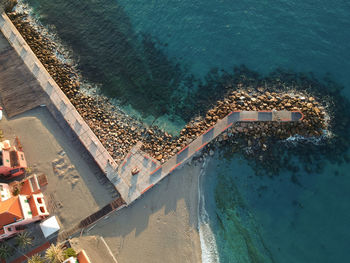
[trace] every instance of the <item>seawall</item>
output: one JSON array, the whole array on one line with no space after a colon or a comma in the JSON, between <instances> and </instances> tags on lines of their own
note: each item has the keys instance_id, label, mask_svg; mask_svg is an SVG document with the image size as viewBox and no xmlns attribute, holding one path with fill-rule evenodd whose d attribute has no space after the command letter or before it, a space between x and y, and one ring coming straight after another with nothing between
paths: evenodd
<instances>
[{"instance_id":1,"label":"seawall","mask_svg":"<svg viewBox=\"0 0 350 263\"><path fill-rule=\"evenodd\" d=\"M45 104L50 112L56 119L59 124L67 131L69 129L72 135L77 137L101 169L106 175L110 179L116 176L117 164L104 147L80 115L60 88L47 71L18 31L6 14L2 13L0 16L0 29L3 34L29 70L36 79L42 91L48 98ZM32 102L32 107L39 106L37 105L43 101L40 101L36 104ZM123 182L120 182L120 187L123 187ZM29 110L28 107L23 110Z\"/></svg>"},{"instance_id":2,"label":"seawall","mask_svg":"<svg viewBox=\"0 0 350 263\"><path fill-rule=\"evenodd\" d=\"M107 177L114 185L126 203L130 204L148 190L198 152L224 131L230 128L234 122L251 121L267 122L276 121L297 121L302 119L302 114L291 113L298 110L289 103L289 96L285 97L289 104L290 112L283 107L279 111L271 110L276 107L264 103L257 109L250 108L246 102L240 101L236 102L237 97L247 99L238 93L225 100L217 107L216 112L212 118L213 111L200 123L201 127L197 127L194 133L189 133L191 139L184 136L176 142L185 148L178 147L165 149L166 143L160 145L158 156L153 159L149 147L146 152L142 147L134 147L119 167L111 155L100 141L92 130L95 126L88 126L85 121L33 52L6 14L2 14L0 18L0 28L3 33L27 67L40 84L40 88L48 97L47 107L58 122L72 132L72 136L76 136L84 146ZM168 158L163 159L162 155L170 150L174 153ZM232 109L230 105L237 105L237 109ZM269 100L272 104L277 100ZM139 135L136 140L141 140ZM135 173L135 169L140 171ZM248 109L244 110L245 105ZM255 101L261 101L253 98Z\"/></svg>"}]
</instances>

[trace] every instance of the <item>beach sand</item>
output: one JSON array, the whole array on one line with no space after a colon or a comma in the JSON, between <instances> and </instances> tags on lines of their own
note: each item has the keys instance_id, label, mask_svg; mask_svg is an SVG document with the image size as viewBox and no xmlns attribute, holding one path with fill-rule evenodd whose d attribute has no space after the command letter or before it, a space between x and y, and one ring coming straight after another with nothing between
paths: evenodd
<instances>
[{"instance_id":1,"label":"beach sand","mask_svg":"<svg viewBox=\"0 0 350 263\"><path fill-rule=\"evenodd\" d=\"M191 166L186 165L167 177L158 185L149 190L143 197L130 206L122 209L99 223L84 235L90 235L103 236L119 263L136 263L141 262L148 263L167 262L172 263L201 262L201 252L199 236L197 229L198 189L198 181L200 170L200 165L193 165Z\"/></svg>"},{"instance_id":2,"label":"beach sand","mask_svg":"<svg viewBox=\"0 0 350 263\"><path fill-rule=\"evenodd\" d=\"M96 263L116 263L116 260L109 248L106 244L103 238L104 237L88 236L83 236L85 237L73 238L69 240L70 244L72 247L76 252L81 252L79 251L84 250L91 261L91 262Z\"/></svg>"},{"instance_id":3,"label":"beach sand","mask_svg":"<svg viewBox=\"0 0 350 263\"><path fill-rule=\"evenodd\" d=\"M45 107L39 107L11 119L7 119L6 114L0 122L0 129L3 131L4 139L9 139L14 145L14 137L18 136L27 160L28 165L33 173L44 173L48 179L48 184L43 190L47 206L51 215L57 215L63 228L68 229L72 227L87 216L95 212L111 201L116 193L113 187L109 182L102 184L97 180L101 172L95 163L88 163L81 148L65 134Z\"/></svg>"}]
</instances>

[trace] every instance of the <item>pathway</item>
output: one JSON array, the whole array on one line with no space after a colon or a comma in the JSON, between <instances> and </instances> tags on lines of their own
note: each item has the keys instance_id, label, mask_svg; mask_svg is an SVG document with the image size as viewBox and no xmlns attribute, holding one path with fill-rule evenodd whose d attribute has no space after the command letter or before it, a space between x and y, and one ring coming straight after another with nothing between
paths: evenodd
<instances>
[{"instance_id":1,"label":"pathway","mask_svg":"<svg viewBox=\"0 0 350 263\"><path fill-rule=\"evenodd\" d=\"M118 168L118 173L111 180L127 204L130 204L151 188L161 180L183 164L202 149L219 135L230 127L236 122L273 121L281 122L298 121L304 117L301 112L277 111L242 111L240 112L232 112L224 118L219 121L191 143L162 165L157 161L145 153L140 150L141 144L133 148ZM135 168L140 171L133 176L132 172ZM123 183L123 187L119 187L119 183ZM128 188L124 188L126 184Z\"/></svg>"},{"instance_id":2,"label":"pathway","mask_svg":"<svg viewBox=\"0 0 350 263\"><path fill-rule=\"evenodd\" d=\"M3 34L16 52L18 56L12 53L14 59L21 68L25 71L25 65L32 74L33 85L30 84L20 83L21 89L14 90L6 85L2 85L1 93L4 95L5 109L12 109L13 115L17 114L16 109L21 112L28 109L36 106L44 102L51 113L61 125L71 131L81 142L107 177L114 185L127 205L133 202L162 179L189 159L224 131L234 124L234 122L245 121L297 121L303 118L303 114L299 112L277 111L251 111L233 112L224 118L220 120L212 127L162 165L157 161L141 151L139 144L133 148L121 165L119 167L65 95L49 74L4 12L0 16L0 29ZM25 96L20 95L24 90L28 94L35 92L46 95L39 99L35 100L32 95ZM132 170L139 169L139 173L132 175ZM8 77L8 82L16 78L12 75ZM0 67L0 73L2 69L6 73L5 67ZM19 57L24 63L19 63ZM36 94L34 97L39 98ZM12 105L16 105L15 109Z\"/></svg>"}]
</instances>

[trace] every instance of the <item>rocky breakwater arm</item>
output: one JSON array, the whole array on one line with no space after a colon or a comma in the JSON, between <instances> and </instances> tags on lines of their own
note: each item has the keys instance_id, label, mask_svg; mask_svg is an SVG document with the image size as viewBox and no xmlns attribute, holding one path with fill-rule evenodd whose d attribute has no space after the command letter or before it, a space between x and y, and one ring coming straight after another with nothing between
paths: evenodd
<instances>
[{"instance_id":1,"label":"rocky breakwater arm","mask_svg":"<svg viewBox=\"0 0 350 263\"><path fill-rule=\"evenodd\" d=\"M249 92L242 90L230 91L223 100L217 102L216 106L209 110L205 116L200 116L194 119L187 124L177 137L162 136L153 136L152 130L144 141L143 150L163 162L168 158L172 156L185 147L211 127L215 125L218 121L226 116L233 111L271 111L276 110L299 111L303 113L304 117L300 122L264 122L250 123L249 126L239 124L232 127L229 132L232 133L242 133L247 139L254 138L274 137L282 140L297 134L305 137L320 136L323 134L323 130L327 128L326 115L324 109L315 98L302 93L292 94L271 92Z\"/></svg>"}]
</instances>

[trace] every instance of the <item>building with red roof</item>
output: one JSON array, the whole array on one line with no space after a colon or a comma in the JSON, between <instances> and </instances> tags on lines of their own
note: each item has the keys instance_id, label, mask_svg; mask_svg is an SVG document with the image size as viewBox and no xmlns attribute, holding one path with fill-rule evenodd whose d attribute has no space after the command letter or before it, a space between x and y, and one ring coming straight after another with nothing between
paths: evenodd
<instances>
[{"instance_id":1,"label":"building with red roof","mask_svg":"<svg viewBox=\"0 0 350 263\"><path fill-rule=\"evenodd\" d=\"M0 241L15 235L24 230L26 225L36 221L41 220L49 216L49 213L46 206L43 194L41 193L39 183L36 175L34 175L21 182L15 182L9 185L7 184L0 184L1 195L0 202Z\"/></svg>"}]
</instances>

